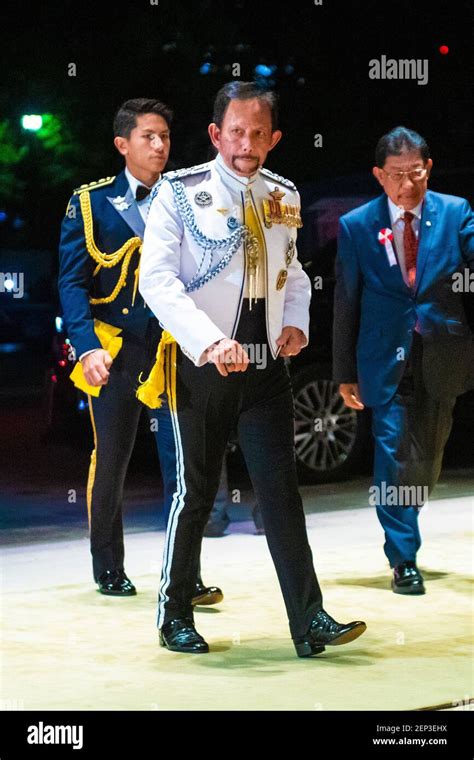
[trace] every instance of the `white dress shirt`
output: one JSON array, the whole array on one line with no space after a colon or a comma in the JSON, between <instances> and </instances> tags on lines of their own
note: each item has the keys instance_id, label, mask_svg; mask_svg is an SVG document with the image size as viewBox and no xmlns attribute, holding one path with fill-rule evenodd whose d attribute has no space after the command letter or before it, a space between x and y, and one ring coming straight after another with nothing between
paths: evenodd
<instances>
[{"instance_id":1,"label":"white dress shirt","mask_svg":"<svg viewBox=\"0 0 474 760\"><path fill-rule=\"evenodd\" d=\"M135 197L137 186L142 185L150 189L150 194L141 201L140 202L136 201L139 210L143 220L146 224L150 204L151 200L151 193L155 186L161 179L161 175L151 188L135 178L131 173L127 166L125 169L125 174L134 197Z\"/></svg>"}]
</instances>

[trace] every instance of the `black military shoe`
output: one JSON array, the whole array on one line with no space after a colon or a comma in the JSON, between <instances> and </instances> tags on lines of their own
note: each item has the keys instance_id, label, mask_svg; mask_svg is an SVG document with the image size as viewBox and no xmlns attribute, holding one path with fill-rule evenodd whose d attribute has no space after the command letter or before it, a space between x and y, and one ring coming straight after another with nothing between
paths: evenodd
<instances>
[{"instance_id":1,"label":"black military shoe","mask_svg":"<svg viewBox=\"0 0 474 760\"><path fill-rule=\"evenodd\" d=\"M105 595L118 596L131 596L136 595L137 591L134 585L126 575L124 569L118 570L109 570L100 575L97 581L99 592Z\"/></svg>"},{"instance_id":2,"label":"black military shoe","mask_svg":"<svg viewBox=\"0 0 474 760\"><path fill-rule=\"evenodd\" d=\"M209 652L209 647L207 643L200 634L196 631L192 618L178 618L170 621L162 626L159 635L160 645L167 648L171 651L186 653L205 653Z\"/></svg>"},{"instance_id":3,"label":"black military shoe","mask_svg":"<svg viewBox=\"0 0 474 760\"><path fill-rule=\"evenodd\" d=\"M217 587L208 587L203 584L202 580L197 580L192 601L192 606L201 605L199 606L218 604L223 600L224 596L222 590Z\"/></svg>"},{"instance_id":4,"label":"black military shoe","mask_svg":"<svg viewBox=\"0 0 474 760\"><path fill-rule=\"evenodd\" d=\"M394 593L409 595L420 595L425 594L425 588L423 582L423 577L418 569L415 561L406 561L394 567L392 582L392 589Z\"/></svg>"},{"instance_id":5,"label":"black military shoe","mask_svg":"<svg viewBox=\"0 0 474 760\"><path fill-rule=\"evenodd\" d=\"M326 645L336 646L348 643L354 640L364 633L367 627L365 623L361 621L355 621L350 623L344 624L337 623L330 615L323 610L319 610L314 616L309 629L305 636L293 640L298 657L308 657L323 652Z\"/></svg>"}]
</instances>

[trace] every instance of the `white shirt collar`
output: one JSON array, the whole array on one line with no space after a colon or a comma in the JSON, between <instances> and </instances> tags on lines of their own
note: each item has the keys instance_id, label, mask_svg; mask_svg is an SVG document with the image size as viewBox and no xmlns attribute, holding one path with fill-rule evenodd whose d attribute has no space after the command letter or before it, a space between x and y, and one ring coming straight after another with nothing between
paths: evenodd
<instances>
[{"instance_id":1,"label":"white shirt collar","mask_svg":"<svg viewBox=\"0 0 474 760\"><path fill-rule=\"evenodd\" d=\"M127 167L125 167L125 174L134 197L136 194L136 190L139 185L144 185L144 183L135 178L131 173ZM151 191L161 179L161 175L150 189ZM148 202L148 197L143 200Z\"/></svg>"},{"instance_id":2,"label":"white shirt collar","mask_svg":"<svg viewBox=\"0 0 474 760\"><path fill-rule=\"evenodd\" d=\"M396 205L387 195L391 224L393 225L401 219L405 213L405 209ZM421 212L423 201L422 201L415 207L410 210L410 214L411 213L419 220L421 220Z\"/></svg>"},{"instance_id":3,"label":"white shirt collar","mask_svg":"<svg viewBox=\"0 0 474 760\"><path fill-rule=\"evenodd\" d=\"M241 190L248 187L254 183L258 177L258 169L252 176L248 177L241 176L236 173L226 165L220 154L217 154L215 161L215 166L221 178L224 182L235 190Z\"/></svg>"}]
</instances>

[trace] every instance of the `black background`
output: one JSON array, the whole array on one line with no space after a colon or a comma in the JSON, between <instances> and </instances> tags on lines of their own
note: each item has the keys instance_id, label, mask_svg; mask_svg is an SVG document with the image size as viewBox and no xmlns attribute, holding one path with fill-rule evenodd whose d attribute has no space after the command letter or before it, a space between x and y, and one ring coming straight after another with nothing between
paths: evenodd
<instances>
[{"instance_id":1,"label":"black background","mask_svg":"<svg viewBox=\"0 0 474 760\"><path fill-rule=\"evenodd\" d=\"M281 124L285 137L268 159L269 167L299 183L370 170L375 145L381 134L399 123L415 129L427 137L437 169L472 167L469 138L472 127L472 40L473 3L459 1L438 3L408 0L353 2L324 0L321 7L308 0L283 3L251 0L158 0L158 6L144 0L122 3L67 0L59 3L3 3L3 80L0 93L0 111L20 144L28 146L26 154L0 188L0 204L26 221L21 231L12 232L3 224L0 241L11 245L56 246L61 215L73 187L119 171L122 162L112 143L112 118L119 104L129 97L159 97L175 110L170 168L207 161L209 144L207 129L217 88L232 78L229 67L236 62L241 64L241 79L252 79L256 64L277 65L274 83L281 97ZM429 59L429 82L424 86L412 80L370 80L368 74L370 60L384 55L397 59ZM20 128L20 116L25 113L53 113L61 120L63 143L60 153L41 155L36 137ZM205 60L214 68L207 76L198 71ZM316 133L323 135L323 148L313 147ZM69 63L76 63L77 76L67 76ZM449 55L439 54L439 45L449 46ZM295 68L290 75L283 70L289 64Z\"/></svg>"}]
</instances>

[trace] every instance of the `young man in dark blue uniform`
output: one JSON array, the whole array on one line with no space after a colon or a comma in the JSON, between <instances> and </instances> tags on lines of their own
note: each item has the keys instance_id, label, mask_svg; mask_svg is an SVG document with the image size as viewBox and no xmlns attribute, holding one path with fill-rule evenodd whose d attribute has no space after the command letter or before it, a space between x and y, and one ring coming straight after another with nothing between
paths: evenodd
<instances>
[{"instance_id":1,"label":"young man in dark blue uniform","mask_svg":"<svg viewBox=\"0 0 474 760\"><path fill-rule=\"evenodd\" d=\"M154 358L161 331L158 324L137 289L141 248L151 191L160 178L169 156L172 111L160 101L148 99L135 99L125 102L117 112L114 122L114 144L125 160L126 168L117 177L108 177L78 188L70 200L61 229L59 290L69 337L79 360L71 376L76 385L87 392L94 437L87 489L87 496L94 578L102 594L117 596L136 595L136 589L125 573L122 515L123 486L137 431L142 405L136 397L139 374L147 372ZM176 482L175 444L168 406L165 399L160 409L149 410L158 450L164 486L164 509L167 518ZM205 587L198 577L193 603L212 604L222 600L222 592L217 587Z\"/></svg>"}]
</instances>

